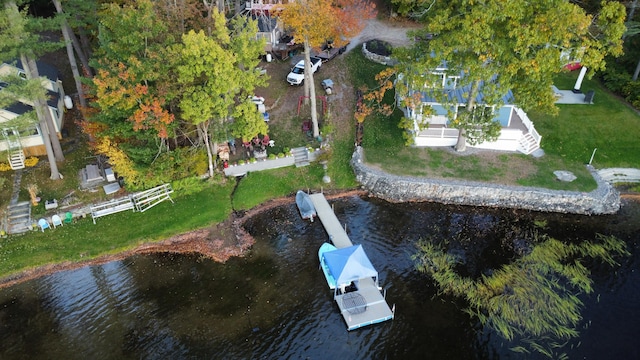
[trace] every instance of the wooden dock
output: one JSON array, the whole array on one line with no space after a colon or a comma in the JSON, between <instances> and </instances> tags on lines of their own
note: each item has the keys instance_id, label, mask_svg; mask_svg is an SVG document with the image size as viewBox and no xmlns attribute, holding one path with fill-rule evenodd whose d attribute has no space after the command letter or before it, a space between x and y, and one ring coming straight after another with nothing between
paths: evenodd
<instances>
[{"instance_id":1,"label":"wooden dock","mask_svg":"<svg viewBox=\"0 0 640 360\"><path fill-rule=\"evenodd\" d=\"M352 292L342 293L334 292L334 298L347 325L348 330L354 330L369 325L393 319L394 313L387 303L379 288L371 277L366 277L358 280L356 283L357 290ZM335 247L339 249L349 247L353 245L346 232L338 220L333 210L322 193L310 195L318 217L323 225L330 239Z\"/></svg>"},{"instance_id":2,"label":"wooden dock","mask_svg":"<svg viewBox=\"0 0 640 360\"><path fill-rule=\"evenodd\" d=\"M324 227L331 241L336 248L345 248L353 245L346 232L338 220L333 210L322 193L315 194L311 194L310 197L316 210L317 215Z\"/></svg>"}]
</instances>

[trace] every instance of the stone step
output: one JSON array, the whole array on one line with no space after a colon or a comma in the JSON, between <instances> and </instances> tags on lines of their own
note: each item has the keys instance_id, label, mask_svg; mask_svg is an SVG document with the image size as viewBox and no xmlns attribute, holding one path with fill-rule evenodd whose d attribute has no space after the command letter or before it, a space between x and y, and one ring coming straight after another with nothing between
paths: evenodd
<instances>
[{"instance_id":1,"label":"stone step","mask_svg":"<svg viewBox=\"0 0 640 360\"><path fill-rule=\"evenodd\" d=\"M8 226L7 233L10 234L19 234L28 232L31 230L28 223L22 223L20 224L15 224Z\"/></svg>"},{"instance_id":2,"label":"stone step","mask_svg":"<svg viewBox=\"0 0 640 360\"><path fill-rule=\"evenodd\" d=\"M19 213L13 213L8 216L8 220L10 223L13 222L18 222L25 218L29 219L30 217L30 213L28 212L23 212Z\"/></svg>"}]
</instances>

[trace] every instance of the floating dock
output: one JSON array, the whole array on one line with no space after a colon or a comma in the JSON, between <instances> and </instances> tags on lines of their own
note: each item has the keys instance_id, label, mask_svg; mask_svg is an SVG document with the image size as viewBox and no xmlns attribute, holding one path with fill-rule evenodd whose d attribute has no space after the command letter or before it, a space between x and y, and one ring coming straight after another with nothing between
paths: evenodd
<instances>
[{"instance_id":1,"label":"floating dock","mask_svg":"<svg viewBox=\"0 0 640 360\"><path fill-rule=\"evenodd\" d=\"M336 288L334 298L347 325L348 330L354 330L369 325L393 319L394 313L387 303L379 288L373 278L369 277L364 277L357 280L357 290L355 291L338 293ZM310 195L318 217L323 225L333 245L338 249L350 247L353 245L329 204L323 194L319 193Z\"/></svg>"}]
</instances>

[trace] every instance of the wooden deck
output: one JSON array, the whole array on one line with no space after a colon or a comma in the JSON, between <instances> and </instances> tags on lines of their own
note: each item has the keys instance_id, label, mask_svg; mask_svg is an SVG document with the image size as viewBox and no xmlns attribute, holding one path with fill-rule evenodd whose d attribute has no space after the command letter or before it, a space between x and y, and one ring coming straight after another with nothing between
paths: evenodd
<instances>
[{"instance_id":1,"label":"wooden deck","mask_svg":"<svg viewBox=\"0 0 640 360\"><path fill-rule=\"evenodd\" d=\"M393 319L394 314L387 303L385 299L371 278L364 278L359 280L358 291L335 296L336 303L337 303L349 331L354 330L369 325L382 322ZM362 305L344 298L354 295L358 296L362 296Z\"/></svg>"},{"instance_id":2,"label":"wooden deck","mask_svg":"<svg viewBox=\"0 0 640 360\"><path fill-rule=\"evenodd\" d=\"M394 313L387 303L373 279L369 277L359 279L357 285L357 291L335 295L334 298L347 325L348 330L354 330L366 326L390 320L394 318ZM322 193L310 195L318 217L323 225L331 241L336 248L345 248L353 245L346 232L338 220L333 210Z\"/></svg>"}]
</instances>

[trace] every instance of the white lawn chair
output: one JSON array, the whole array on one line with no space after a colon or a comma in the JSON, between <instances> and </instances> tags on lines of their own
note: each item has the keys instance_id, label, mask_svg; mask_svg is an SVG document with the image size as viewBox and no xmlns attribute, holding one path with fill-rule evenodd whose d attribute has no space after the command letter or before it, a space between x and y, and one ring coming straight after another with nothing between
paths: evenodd
<instances>
[{"instance_id":1,"label":"white lawn chair","mask_svg":"<svg viewBox=\"0 0 640 360\"><path fill-rule=\"evenodd\" d=\"M62 220L59 215L56 214L52 216L51 220L54 227L55 228L58 226L63 226L63 224Z\"/></svg>"},{"instance_id":2,"label":"white lawn chair","mask_svg":"<svg viewBox=\"0 0 640 360\"><path fill-rule=\"evenodd\" d=\"M44 230L51 227L49 223L46 219L42 218L38 220L38 225L41 229L42 232L44 232Z\"/></svg>"}]
</instances>

